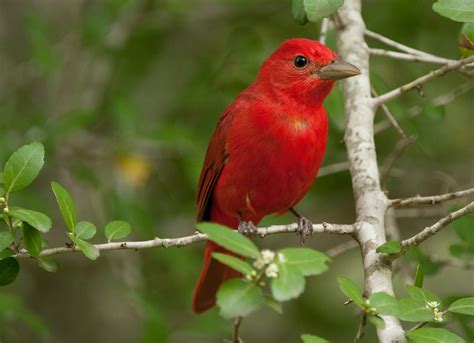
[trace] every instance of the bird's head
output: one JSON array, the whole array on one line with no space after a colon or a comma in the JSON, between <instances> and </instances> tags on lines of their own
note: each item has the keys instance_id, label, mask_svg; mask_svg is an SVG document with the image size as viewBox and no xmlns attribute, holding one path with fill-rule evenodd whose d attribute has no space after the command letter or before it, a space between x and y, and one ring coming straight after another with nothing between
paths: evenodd
<instances>
[{"instance_id":1,"label":"bird's head","mask_svg":"<svg viewBox=\"0 0 474 343\"><path fill-rule=\"evenodd\" d=\"M274 53L264 62L260 71L257 80L264 83L266 87L270 87L277 95L284 94L298 100L308 102L312 104L317 103L321 103L331 90L336 81L360 74L360 70L352 64L345 62L338 58L334 52L326 46L314 40L299 38L295 38L284 41Z\"/></svg>"}]
</instances>

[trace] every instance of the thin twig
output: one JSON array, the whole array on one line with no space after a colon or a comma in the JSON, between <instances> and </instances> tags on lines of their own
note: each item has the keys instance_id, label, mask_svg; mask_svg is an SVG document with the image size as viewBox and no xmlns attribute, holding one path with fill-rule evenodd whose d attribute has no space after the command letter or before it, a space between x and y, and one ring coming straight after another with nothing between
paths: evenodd
<instances>
[{"instance_id":1,"label":"thin twig","mask_svg":"<svg viewBox=\"0 0 474 343\"><path fill-rule=\"evenodd\" d=\"M354 342L355 343L359 343L364 335L364 331L363 331L366 324L367 319L367 315L364 311L364 313L362 313L360 322L359 323L358 330L355 337Z\"/></svg>"},{"instance_id":2,"label":"thin twig","mask_svg":"<svg viewBox=\"0 0 474 343\"><path fill-rule=\"evenodd\" d=\"M329 22L330 22L329 18L323 18L321 25L319 42L323 44L326 44L327 34L329 26Z\"/></svg>"},{"instance_id":3,"label":"thin twig","mask_svg":"<svg viewBox=\"0 0 474 343\"><path fill-rule=\"evenodd\" d=\"M448 216L444 217L431 226L427 227L417 234L401 242L401 252L392 257L394 258L403 255L410 246L416 246L436 234L442 229L448 225L455 220L461 217L470 213L474 212L474 202L472 202L467 205L459 210L451 213Z\"/></svg>"},{"instance_id":4,"label":"thin twig","mask_svg":"<svg viewBox=\"0 0 474 343\"><path fill-rule=\"evenodd\" d=\"M407 136L403 129L400 126L396 120L394 116L386 105L387 104L381 104L381 108L387 118L387 119L403 138L406 138ZM376 97L379 95L372 86L371 90L373 96Z\"/></svg>"},{"instance_id":5,"label":"thin twig","mask_svg":"<svg viewBox=\"0 0 474 343\"><path fill-rule=\"evenodd\" d=\"M370 48L369 51L370 55L375 56L380 56L387 57L400 60L409 61L429 63L436 64L446 64L451 62L455 62L456 60L449 59L432 55L417 55L381 49Z\"/></svg>"},{"instance_id":6,"label":"thin twig","mask_svg":"<svg viewBox=\"0 0 474 343\"><path fill-rule=\"evenodd\" d=\"M401 51L403 51L409 54L421 56L436 57L438 57L437 56L412 48L400 43L395 41L380 34L366 29L365 31L365 35L376 40L377 40L382 43L395 48Z\"/></svg>"},{"instance_id":7,"label":"thin twig","mask_svg":"<svg viewBox=\"0 0 474 343\"><path fill-rule=\"evenodd\" d=\"M244 317L240 316L235 320L234 324L233 341L235 343L241 343L242 341L240 337L239 331Z\"/></svg>"},{"instance_id":8,"label":"thin twig","mask_svg":"<svg viewBox=\"0 0 474 343\"><path fill-rule=\"evenodd\" d=\"M408 198L404 198L394 199L390 200L389 206L397 208L404 207L413 207L423 205L433 205L450 200L463 198L468 197L474 195L474 188L470 188L465 190L449 193L439 195L429 196L417 196Z\"/></svg>"},{"instance_id":9,"label":"thin twig","mask_svg":"<svg viewBox=\"0 0 474 343\"><path fill-rule=\"evenodd\" d=\"M345 252L357 247L358 245L357 241L353 240L349 240L349 241L341 243L333 247L326 250L325 254L332 258L333 258Z\"/></svg>"},{"instance_id":10,"label":"thin twig","mask_svg":"<svg viewBox=\"0 0 474 343\"><path fill-rule=\"evenodd\" d=\"M390 174L390 172L398 159L403 153L408 146L416 140L412 137L405 137L398 141L393 151L389 154L381 168L381 173L380 182L383 187Z\"/></svg>"},{"instance_id":11,"label":"thin twig","mask_svg":"<svg viewBox=\"0 0 474 343\"><path fill-rule=\"evenodd\" d=\"M185 246L207 240L207 235L200 233L178 238L157 238L150 240L142 241L114 242L94 245L99 251L120 250L124 250L128 249L139 250L153 248L165 248ZM354 231L352 225L323 223L321 224L313 224L313 233L329 233L350 234ZM268 227L258 228L256 234L261 237L274 234L283 233L288 233L297 232L298 228L298 224L295 223L287 225L276 225ZM39 257L43 257L56 255L77 252L81 250L76 246L71 247L61 247L46 249L40 252ZM27 258L32 256L25 250L23 249L17 254L13 256L17 258Z\"/></svg>"},{"instance_id":12,"label":"thin twig","mask_svg":"<svg viewBox=\"0 0 474 343\"><path fill-rule=\"evenodd\" d=\"M349 162L345 161L344 162L340 162L321 167L318 173L318 177L321 177L349 170Z\"/></svg>"},{"instance_id":13,"label":"thin twig","mask_svg":"<svg viewBox=\"0 0 474 343\"><path fill-rule=\"evenodd\" d=\"M442 94L434 98L430 101L430 105L434 107L446 105L451 102L459 96L471 90L474 86L474 81L467 81L459 86L444 94ZM388 120L384 120L379 122L374 125L374 133L377 134L386 130L392 127L392 123ZM407 113L409 118L413 118L416 117L422 113L423 107L424 106L416 105L408 109Z\"/></svg>"},{"instance_id":14,"label":"thin twig","mask_svg":"<svg viewBox=\"0 0 474 343\"><path fill-rule=\"evenodd\" d=\"M465 65L469 63L474 62L474 55L454 62L451 62L438 69L434 70L423 76L411 82L401 86L393 90L379 96L373 100L374 105L377 107L386 102L396 99L404 93L408 91L413 89L418 88L418 89L426 83L438 77L442 76L446 73L450 71L456 70Z\"/></svg>"}]
</instances>

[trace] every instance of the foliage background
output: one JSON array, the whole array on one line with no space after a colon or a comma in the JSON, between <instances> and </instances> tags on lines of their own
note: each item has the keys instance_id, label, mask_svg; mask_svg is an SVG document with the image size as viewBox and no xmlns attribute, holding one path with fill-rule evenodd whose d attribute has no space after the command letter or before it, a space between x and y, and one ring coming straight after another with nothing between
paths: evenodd
<instances>
[{"instance_id":1,"label":"foliage background","mask_svg":"<svg viewBox=\"0 0 474 343\"><path fill-rule=\"evenodd\" d=\"M23 144L37 139L47 146L46 167L34 185L13 199L24 206L51 214L57 224L47 236L50 246L61 246L66 240L65 231L48 182L57 180L69 189L79 206L79 217L102 225L108 220L123 219L133 223L135 240L179 236L193 233L195 189L207 143L220 113L253 78L262 62L286 37L318 38L318 26L301 26L292 21L290 1L248 0L68 0L33 0L25 2L6 0L0 3L0 161L5 161L9 154ZM59 273L47 274L30 261L22 261L22 272L15 283L0 290L0 340L7 342L41 341L48 342L214 342L230 334L231 325L212 311L200 317L192 314L190 308L192 289L201 267L203 248L203 244L177 249L104 253L95 263L78 254L61 256ZM426 86L423 99L414 92L389 105L403 127L417 138L398 162L386 188L392 197L453 191L474 184L472 91L440 109L425 106L429 99L465 82L463 75L451 74ZM301 333L314 333L340 343L352 339L358 325L352 307L343 307L344 297L337 288L336 275L346 275L362 284L363 274L357 249L336 257L328 274L311 278L303 296L285 305L283 316L265 309L245 319L242 335L252 342L297 342ZM451 58L458 58L457 41L460 25L431 11L432 1L367 1L363 12L368 28L417 48ZM349 172L319 178L298 208L315 222L349 223L355 220ZM386 91L428 71L433 66L373 58L370 71L378 92ZM447 267L436 273L436 266L424 285L444 297L472 292L473 272ZM346 153L342 141L344 123L341 93L336 89L325 103L330 117L330 138L325 164L343 161ZM422 250L434 258L444 258L456 236L448 229L424 245ZM396 131L390 129L375 138L381 164L398 139ZM401 233L407 236L435 219L400 219ZM322 251L339 243L343 238L319 235L306 243ZM297 237L281 236L258 241L261 246L279 247L298 244ZM425 107L420 117L408 119L406 110L418 103ZM268 217L262 224L294 221L290 216ZM401 276L395 280L400 295L405 278ZM455 326L454 330L470 336L465 327ZM332 35L327 44L335 48ZM370 328L366 341L374 338Z\"/></svg>"}]
</instances>

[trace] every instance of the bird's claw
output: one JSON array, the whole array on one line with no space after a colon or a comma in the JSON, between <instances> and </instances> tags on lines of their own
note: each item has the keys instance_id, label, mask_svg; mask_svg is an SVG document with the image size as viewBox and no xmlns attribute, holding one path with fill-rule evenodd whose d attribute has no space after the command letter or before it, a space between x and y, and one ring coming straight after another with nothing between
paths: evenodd
<instances>
[{"instance_id":1,"label":"bird's claw","mask_svg":"<svg viewBox=\"0 0 474 343\"><path fill-rule=\"evenodd\" d=\"M257 228L253 222L251 221L240 221L238 227L238 232L246 236L251 237L255 236L257 233Z\"/></svg>"},{"instance_id":2,"label":"bird's claw","mask_svg":"<svg viewBox=\"0 0 474 343\"><path fill-rule=\"evenodd\" d=\"M313 234L313 226L312 222L308 219L304 217L299 217L297 233L300 237L300 245L304 247L305 241L305 237L312 236Z\"/></svg>"}]
</instances>

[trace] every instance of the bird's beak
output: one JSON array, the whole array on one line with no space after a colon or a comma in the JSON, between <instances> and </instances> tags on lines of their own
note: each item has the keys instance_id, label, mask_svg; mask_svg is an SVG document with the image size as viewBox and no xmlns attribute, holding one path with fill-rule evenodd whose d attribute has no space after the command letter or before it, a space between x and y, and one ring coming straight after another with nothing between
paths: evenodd
<instances>
[{"instance_id":1,"label":"bird's beak","mask_svg":"<svg viewBox=\"0 0 474 343\"><path fill-rule=\"evenodd\" d=\"M319 79L326 80L339 80L347 78L358 75L362 72L355 66L342 60L336 59L329 64L322 66L316 73L319 77Z\"/></svg>"}]
</instances>

